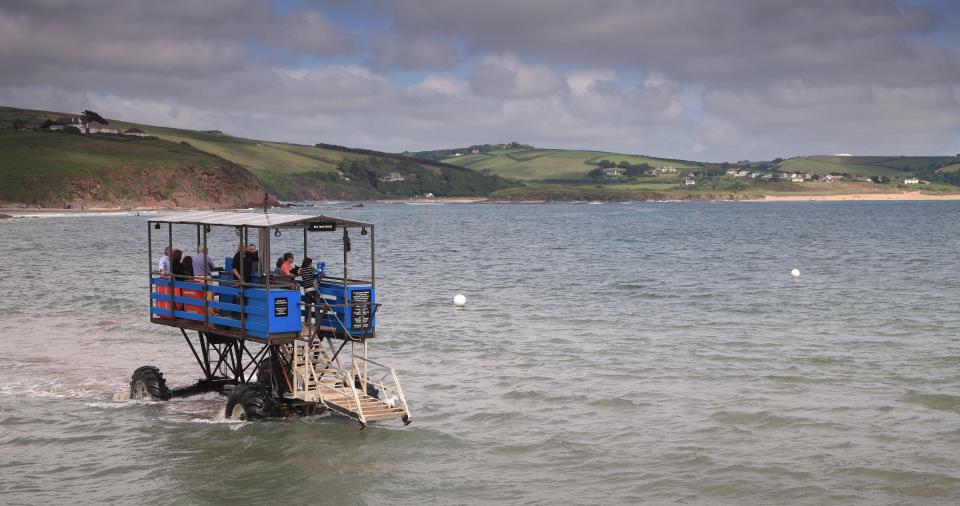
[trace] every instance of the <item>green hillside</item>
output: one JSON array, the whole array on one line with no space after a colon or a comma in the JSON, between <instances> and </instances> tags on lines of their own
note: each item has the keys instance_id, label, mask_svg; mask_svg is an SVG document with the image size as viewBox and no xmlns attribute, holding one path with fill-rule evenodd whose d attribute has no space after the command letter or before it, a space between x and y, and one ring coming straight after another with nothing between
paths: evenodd
<instances>
[{"instance_id":1,"label":"green hillside","mask_svg":"<svg viewBox=\"0 0 960 506\"><path fill-rule=\"evenodd\" d=\"M909 157L903 156L894 157L874 156L807 156L785 160L773 166L774 169L784 172L808 172L822 175L831 174L849 174L863 177L884 176L891 178L901 178L935 170L945 162L955 160L955 157L935 156Z\"/></svg>"},{"instance_id":2,"label":"green hillside","mask_svg":"<svg viewBox=\"0 0 960 506\"><path fill-rule=\"evenodd\" d=\"M439 161L507 178L528 181L563 180L575 180L584 178L590 171L596 169L604 159L614 164L625 162L631 165L646 164L653 168L662 167L672 167L685 171L701 168L703 163L600 151L553 149L540 149L529 146L513 143L502 145L479 145L457 150L443 150L413 153L418 158L432 159L440 155L445 157Z\"/></svg>"},{"instance_id":3,"label":"green hillside","mask_svg":"<svg viewBox=\"0 0 960 506\"><path fill-rule=\"evenodd\" d=\"M243 207L261 203L264 190L259 181L248 171L229 161L190 146L153 138L110 136L94 136L45 131L27 132L3 128L0 137L0 201L54 207L65 205L100 207L124 206L179 207Z\"/></svg>"},{"instance_id":4,"label":"green hillside","mask_svg":"<svg viewBox=\"0 0 960 506\"><path fill-rule=\"evenodd\" d=\"M123 131L135 127L151 135L145 138L107 134L82 135L77 131L26 130L24 126L68 116L62 113L0 107L0 180L8 189L1 197L7 200L29 202L43 200L46 194L53 203L64 198L64 178L77 177L103 179L104 171L162 169L210 169L225 166L246 171L257 182L255 190L268 192L282 199L362 199L412 196L432 193L436 196L481 196L515 185L501 178L434 161L417 160L392 154L326 145L313 146L255 140L231 136L218 131L198 131L154 126L109 119L109 126ZM45 175L57 175L30 191L10 190L27 186L24 178ZM112 185L108 177L102 184Z\"/></svg>"}]
</instances>

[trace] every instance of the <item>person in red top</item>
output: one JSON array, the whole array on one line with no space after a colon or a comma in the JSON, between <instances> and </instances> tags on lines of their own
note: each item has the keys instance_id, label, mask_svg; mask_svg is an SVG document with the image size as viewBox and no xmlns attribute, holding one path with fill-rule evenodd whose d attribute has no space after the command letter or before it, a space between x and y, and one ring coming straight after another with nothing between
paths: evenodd
<instances>
[{"instance_id":1,"label":"person in red top","mask_svg":"<svg viewBox=\"0 0 960 506\"><path fill-rule=\"evenodd\" d=\"M293 266L294 262L294 256L292 252L286 252L278 261L277 266L276 266L280 274L290 277L292 277L295 275L292 271Z\"/></svg>"}]
</instances>

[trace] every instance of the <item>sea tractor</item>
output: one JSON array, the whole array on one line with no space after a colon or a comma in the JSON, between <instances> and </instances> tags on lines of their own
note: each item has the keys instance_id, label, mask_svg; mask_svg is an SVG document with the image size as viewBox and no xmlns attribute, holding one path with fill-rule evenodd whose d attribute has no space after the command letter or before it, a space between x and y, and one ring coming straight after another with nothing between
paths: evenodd
<instances>
[{"instance_id":1,"label":"sea tractor","mask_svg":"<svg viewBox=\"0 0 960 506\"><path fill-rule=\"evenodd\" d=\"M363 427L373 421L397 419L409 425L411 416L396 370L368 358L368 344L376 335L377 317L374 224L325 216L250 212L217 212L185 212L148 220L147 229L150 293L150 323L179 329L203 375L193 385L170 389L160 370L152 365L140 367L131 375L130 398L163 400L212 392L227 396L225 418L240 420L257 420L318 415L326 411L353 419ZM191 240L195 232L197 251L206 251L208 238L214 227L227 227L236 233L237 256L224 257L224 267L190 275L161 272L153 252L155 246L174 247L174 228L186 227ZM271 238L293 235L298 243L302 233L304 259L322 243L329 251L331 245L342 245L342 273L330 274L323 269L280 275L271 261ZM351 232L369 238L369 278L347 276ZM309 273L315 279L306 284L302 275ZM254 250L259 243L257 255L245 250Z\"/></svg>"}]
</instances>

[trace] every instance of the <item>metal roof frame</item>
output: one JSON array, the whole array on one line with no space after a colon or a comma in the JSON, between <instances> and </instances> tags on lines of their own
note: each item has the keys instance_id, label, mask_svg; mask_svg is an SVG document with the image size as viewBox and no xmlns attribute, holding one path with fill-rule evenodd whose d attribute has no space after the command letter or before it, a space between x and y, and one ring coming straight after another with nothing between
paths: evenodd
<instances>
[{"instance_id":1,"label":"metal roof frame","mask_svg":"<svg viewBox=\"0 0 960 506\"><path fill-rule=\"evenodd\" d=\"M312 222L322 221L336 223L342 227L372 227L372 224L358 221L320 215L282 214L271 214L260 212L191 211L162 216L148 219L150 223L167 223L221 226L242 226L254 228L272 228L304 226Z\"/></svg>"}]
</instances>

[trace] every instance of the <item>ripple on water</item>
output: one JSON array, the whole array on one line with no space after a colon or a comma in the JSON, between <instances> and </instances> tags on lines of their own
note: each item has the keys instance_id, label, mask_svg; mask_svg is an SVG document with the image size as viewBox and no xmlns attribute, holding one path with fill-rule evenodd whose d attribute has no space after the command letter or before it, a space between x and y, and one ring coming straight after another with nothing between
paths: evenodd
<instances>
[{"instance_id":1,"label":"ripple on water","mask_svg":"<svg viewBox=\"0 0 960 506\"><path fill-rule=\"evenodd\" d=\"M921 405L930 409L946 411L951 411L960 412L960 396L947 394L935 394L917 393L916 392L903 395L902 400L907 403Z\"/></svg>"}]
</instances>

